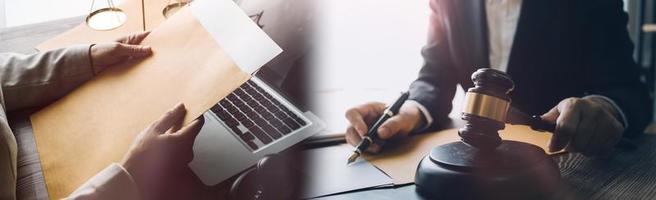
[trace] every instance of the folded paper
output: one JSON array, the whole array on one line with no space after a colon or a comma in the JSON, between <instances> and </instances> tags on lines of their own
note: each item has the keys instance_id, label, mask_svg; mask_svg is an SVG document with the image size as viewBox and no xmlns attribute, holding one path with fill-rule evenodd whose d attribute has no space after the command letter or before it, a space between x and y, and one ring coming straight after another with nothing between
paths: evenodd
<instances>
[{"instance_id":1,"label":"folded paper","mask_svg":"<svg viewBox=\"0 0 656 200\"><path fill-rule=\"evenodd\" d=\"M348 155L352 153L352 147L349 145L338 145L329 147L319 148L308 150L303 152L305 164L302 173L304 187L299 197L304 199L317 197L356 190L367 188L386 186L392 186L392 181L389 177L365 160L361 159L347 166L345 161Z\"/></svg>"}]
</instances>

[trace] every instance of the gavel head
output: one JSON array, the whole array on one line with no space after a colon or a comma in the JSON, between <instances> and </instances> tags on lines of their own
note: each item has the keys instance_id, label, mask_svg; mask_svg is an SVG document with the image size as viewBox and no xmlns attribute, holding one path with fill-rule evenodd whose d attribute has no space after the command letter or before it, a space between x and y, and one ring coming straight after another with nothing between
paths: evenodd
<instances>
[{"instance_id":1,"label":"gavel head","mask_svg":"<svg viewBox=\"0 0 656 200\"><path fill-rule=\"evenodd\" d=\"M508 93L514 89L514 84L510 76L500 71L488 68L480 69L473 73L471 78L475 85L473 88L469 88L466 94L464 108L462 114L461 119L465 121L465 126L459 130L459 135L463 142L479 149L493 149L501 144L501 139L499 136L498 131L505 128L505 123L508 110L510 106L511 100Z\"/></svg>"}]
</instances>

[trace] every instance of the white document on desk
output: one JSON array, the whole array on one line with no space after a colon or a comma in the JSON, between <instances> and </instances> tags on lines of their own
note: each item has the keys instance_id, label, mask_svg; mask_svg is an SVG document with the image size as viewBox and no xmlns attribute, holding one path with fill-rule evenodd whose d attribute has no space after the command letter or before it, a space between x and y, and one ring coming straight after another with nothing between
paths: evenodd
<instances>
[{"instance_id":1,"label":"white document on desk","mask_svg":"<svg viewBox=\"0 0 656 200\"><path fill-rule=\"evenodd\" d=\"M306 163L303 171L304 183L304 187L300 197L303 198L311 198L324 196L339 193L368 188L372 188L393 185L392 179L367 161L361 158L349 165L346 164L348 156L352 153L352 149L344 145L307 150L303 154Z\"/></svg>"},{"instance_id":2,"label":"white document on desk","mask_svg":"<svg viewBox=\"0 0 656 200\"><path fill-rule=\"evenodd\" d=\"M248 17L236 3L228 0L196 0L190 6L193 14L203 26L232 59L243 71L252 73L271 60L283 51L273 40Z\"/></svg>"}]
</instances>

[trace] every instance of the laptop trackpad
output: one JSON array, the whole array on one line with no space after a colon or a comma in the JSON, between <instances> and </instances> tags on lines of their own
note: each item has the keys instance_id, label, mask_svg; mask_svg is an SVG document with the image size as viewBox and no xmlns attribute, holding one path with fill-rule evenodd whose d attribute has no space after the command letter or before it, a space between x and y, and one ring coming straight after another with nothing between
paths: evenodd
<instances>
[{"instance_id":1,"label":"laptop trackpad","mask_svg":"<svg viewBox=\"0 0 656 200\"><path fill-rule=\"evenodd\" d=\"M256 160L256 156L251 153L240 141L209 113L204 113L205 123L196 139L193 147L194 157L189 166L192 170L201 180L206 185L215 185L242 171L251 165Z\"/></svg>"}]
</instances>

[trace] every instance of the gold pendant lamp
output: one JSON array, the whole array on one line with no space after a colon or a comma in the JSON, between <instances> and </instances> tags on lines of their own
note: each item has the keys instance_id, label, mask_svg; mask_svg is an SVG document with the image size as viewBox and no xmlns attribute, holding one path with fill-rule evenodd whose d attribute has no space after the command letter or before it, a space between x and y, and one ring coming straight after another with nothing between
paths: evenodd
<instances>
[{"instance_id":1,"label":"gold pendant lamp","mask_svg":"<svg viewBox=\"0 0 656 200\"><path fill-rule=\"evenodd\" d=\"M99 5L103 3L97 3L96 0L92 0L91 7L89 13L86 18L86 25L95 30L104 31L111 30L119 27L125 23L127 19L127 15L120 9L115 6L113 0L106 0L105 5Z\"/></svg>"},{"instance_id":2,"label":"gold pendant lamp","mask_svg":"<svg viewBox=\"0 0 656 200\"><path fill-rule=\"evenodd\" d=\"M193 0L167 0L167 2L166 6L162 11L165 18L167 18L171 16L184 6L188 6L192 1Z\"/></svg>"}]
</instances>

